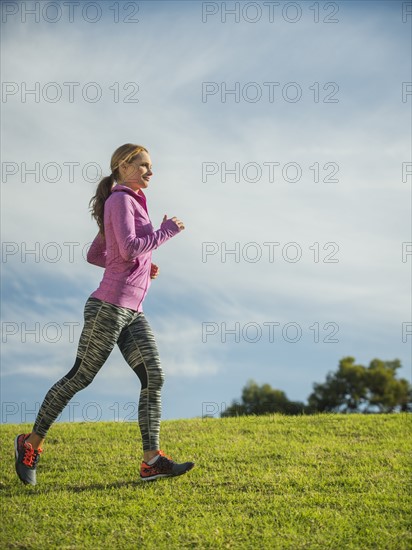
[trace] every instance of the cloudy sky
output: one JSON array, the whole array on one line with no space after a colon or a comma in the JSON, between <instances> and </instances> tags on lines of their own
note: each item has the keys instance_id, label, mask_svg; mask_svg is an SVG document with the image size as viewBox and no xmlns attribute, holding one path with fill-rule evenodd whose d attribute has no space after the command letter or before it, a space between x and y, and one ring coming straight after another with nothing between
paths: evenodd
<instances>
[{"instance_id":1,"label":"cloudy sky","mask_svg":"<svg viewBox=\"0 0 412 550\"><path fill-rule=\"evenodd\" d=\"M166 379L163 391L163 419L218 414L238 396L249 378L285 391L289 399L306 401L314 382L322 382L346 355L365 365L375 358L402 361L401 376L411 380L411 335L402 337L402 330L411 332L411 133L411 16L407 2L212 2L89 2L81 9L65 2L3 2L2 7L2 146L1 220L2 240L2 422L30 422L49 387L73 366L82 325L84 303L100 282L103 270L84 261L85 251L98 230L87 209L99 178L110 173L110 156L123 143L143 144L150 151L154 175L146 193L153 226L159 227L164 214L181 218L187 228L152 254L161 271L145 301L143 309L156 334ZM116 348L90 387L76 395L61 420L134 420L140 385Z\"/></svg>"}]
</instances>

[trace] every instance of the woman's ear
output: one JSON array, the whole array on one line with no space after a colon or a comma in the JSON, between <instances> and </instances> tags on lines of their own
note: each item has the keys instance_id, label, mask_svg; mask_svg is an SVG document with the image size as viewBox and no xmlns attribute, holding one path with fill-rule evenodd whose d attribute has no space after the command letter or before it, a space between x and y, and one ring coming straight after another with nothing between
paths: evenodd
<instances>
[{"instance_id":1,"label":"woman's ear","mask_svg":"<svg viewBox=\"0 0 412 550\"><path fill-rule=\"evenodd\" d=\"M123 181L125 173L125 169L124 162L125 162L124 160L120 162L118 166L118 171L120 178L121 181Z\"/></svg>"}]
</instances>

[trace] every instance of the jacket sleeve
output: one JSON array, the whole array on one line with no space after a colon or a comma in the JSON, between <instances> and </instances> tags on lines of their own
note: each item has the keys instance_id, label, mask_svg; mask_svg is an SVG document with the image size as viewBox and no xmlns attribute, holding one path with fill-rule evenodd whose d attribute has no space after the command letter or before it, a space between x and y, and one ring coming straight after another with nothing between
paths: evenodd
<instances>
[{"instance_id":1,"label":"jacket sleeve","mask_svg":"<svg viewBox=\"0 0 412 550\"><path fill-rule=\"evenodd\" d=\"M141 254L148 252L156 248L180 232L180 230L176 223L169 219L162 223L160 228L148 235L141 237L136 237L135 226L135 209L132 202L134 199L130 197L125 193L116 193L115 200L111 202L111 215L114 234L122 258L127 261L133 261Z\"/></svg>"},{"instance_id":2,"label":"jacket sleeve","mask_svg":"<svg viewBox=\"0 0 412 550\"><path fill-rule=\"evenodd\" d=\"M106 258L107 254L105 241L99 232L91 244L91 245L88 251L87 256L87 262L97 266L105 268L106 264Z\"/></svg>"}]
</instances>

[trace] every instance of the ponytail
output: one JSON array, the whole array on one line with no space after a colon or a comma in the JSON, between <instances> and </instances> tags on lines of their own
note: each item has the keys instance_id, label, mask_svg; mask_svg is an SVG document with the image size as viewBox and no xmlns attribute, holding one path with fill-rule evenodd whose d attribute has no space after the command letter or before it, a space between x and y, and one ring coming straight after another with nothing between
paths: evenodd
<instances>
[{"instance_id":1,"label":"ponytail","mask_svg":"<svg viewBox=\"0 0 412 550\"><path fill-rule=\"evenodd\" d=\"M113 186L113 172L111 175L103 178L99 183L96 189L96 192L89 202L89 205L92 217L96 220L99 228L99 232L104 238L104 203L111 193L111 190Z\"/></svg>"},{"instance_id":2,"label":"ponytail","mask_svg":"<svg viewBox=\"0 0 412 550\"><path fill-rule=\"evenodd\" d=\"M89 204L91 215L96 221L98 225L100 234L104 239L104 206L105 202L110 195L115 180L119 182L121 180L121 176L119 168L120 164L126 163L130 163L140 152L144 151L149 152L146 148L140 145L127 143L116 149L111 158L110 166L111 168L111 175L103 178L97 186L95 195L90 199Z\"/></svg>"}]
</instances>

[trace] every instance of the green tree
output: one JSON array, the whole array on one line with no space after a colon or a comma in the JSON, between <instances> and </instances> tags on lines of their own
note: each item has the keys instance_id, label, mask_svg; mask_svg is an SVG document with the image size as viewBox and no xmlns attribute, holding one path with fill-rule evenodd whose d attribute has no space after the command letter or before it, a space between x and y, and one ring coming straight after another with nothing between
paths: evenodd
<instances>
[{"instance_id":1,"label":"green tree","mask_svg":"<svg viewBox=\"0 0 412 550\"><path fill-rule=\"evenodd\" d=\"M336 373L328 373L325 384L315 383L313 385L314 392L309 396L308 401L309 405L319 411L352 412L359 410L360 405L366 403L367 389L365 368L361 365L356 365L354 357L346 357L340 360L338 369Z\"/></svg>"},{"instance_id":2,"label":"green tree","mask_svg":"<svg viewBox=\"0 0 412 550\"><path fill-rule=\"evenodd\" d=\"M340 360L338 370L334 373L328 373L325 384L313 383L313 392L308 399L309 405L320 412L326 411L333 412L372 412L373 407L380 412L392 412L397 408L403 411L411 410L412 388L406 379L396 379L396 371L402 366L398 358L393 361L384 361L377 359L373 359L367 368L361 365L356 365L353 357L348 356Z\"/></svg>"},{"instance_id":3,"label":"green tree","mask_svg":"<svg viewBox=\"0 0 412 550\"><path fill-rule=\"evenodd\" d=\"M378 359L373 359L370 363L366 373L368 392L368 398L370 406L377 406L381 412L393 412L398 407L403 411L408 411L411 400L411 387L406 379L396 379L396 371L402 366L398 358L393 361L382 361Z\"/></svg>"},{"instance_id":4,"label":"green tree","mask_svg":"<svg viewBox=\"0 0 412 550\"><path fill-rule=\"evenodd\" d=\"M284 391L273 388L267 383L260 386L253 380L249 380L243 389L241 400L234 400L231 405L221 413L221 417L240 416L254 414L259 415L278 412L288 415L296 415L306 411L307 408L304 403L289 401Z\"/></svg>"}]
</instances>

